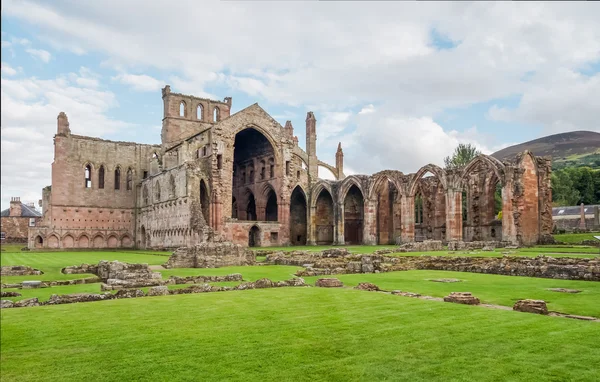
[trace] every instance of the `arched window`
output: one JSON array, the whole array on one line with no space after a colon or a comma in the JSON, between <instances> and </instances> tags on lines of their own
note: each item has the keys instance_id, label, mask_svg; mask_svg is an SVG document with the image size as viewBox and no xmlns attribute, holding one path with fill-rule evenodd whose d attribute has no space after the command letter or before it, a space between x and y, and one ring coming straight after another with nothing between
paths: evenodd
<instances>
[{"instance_id":1,"label":"arched window","mask_svg":"<svg viewBox=\"0 0 600 382\"><path fill-rule=\"evenodd\" d=\"M220 111L218 107L214 107L213 116L213 121L216 122L220 120Z\"/></svg>"},{"instance_id":2,"label":"arched window","mask_svg":"<svg viewBox=\"0 0 600 382\"><path fill-rule=\"evenodd\" d=\"M261 160L260 164L261 166L260 174L260 178L261 180L265 179L266 173L266 164L264 160Z\"/></svg>"},{"instance_id":3,"label":"arched window","mask_svg":"<svg viewBox=\"0 0 600 382\"><path fill-rule=\"evenodd\" d=\"M98 176L98 188L100 189L104 189L104 182L105 174L105 170L103 165L101 165L99 169Z\"/></svg>"},{"instance_id":4,"label":"arched window","mask_svg":"<svg viewBox=\"0 0 600 382\"><path fill-rule=\"evenodd\" d=\"M161 198L161 193L160 184L158 180L155 184L155 194L156 202L160 202Z\"/></svg>"},{"instance_id":5,"label":"arched window","mask_svg":"<svg viewBox=\"0 0 600 382\"><path fill-rule=\"evenodd\" d=\"M131 168L129 168L127 172L126 181L126 188L128 191L133 189L132 188L133 174Z\"/></svg>"},{"instance_id":6,"label":"arched window","mask_svg":"<svg viewBox=\"0 0 600 382\"><path fill-rule=\"evenodd\" d=\"M186 106L184 101L181 101L179 109L179 116L181 117L185 117L185 106Z\"/></svg>"},{"instance_id":7,"label":"arched window","mask_svg":"<svg viewBox=\"0 0 600 382\"><path fill-rule=\"evenodd\" d=\"M414 201L415 211L415 224L419 224L423 223L423 201L421 193L418 193L415 197Z\"/></svg>"},{"instance_id":8,"label":"arched window","mask_svg":"<svg viewBox=\"0 0 600 382\"><path fill-rule=\"evenodd\" d=\"M170 175L169 183L170 189L170 198L174 198L176 195L176 188L175 179L173 175Z\"/></svg>"},{"instance_id":9,"label":"arched window","mask_svg":"<svg viewBox=\"0 0 600 382\"><path fill-rule=\"evenodd\" d=\"M203 108L202 104L198 104L197 107L197 119L199 120L203 120Z\"/></svg>"},{"instance_id":10,"label":"arched window","mask_svg":"<svg viewBox=\"0 0 600 382\"><path fill-rule=\"evenodd\" d=\"M272 158L269 159L270 174L270 178L274 178L274 159Z\"/></svg>"},{"instance_id":11,"label":"arched window","mask_svg":"<svg viewBox=\"0 0 600 382\"><path fill-rule=\"evenodd\" d=\"M144 185L143 191L143 195L144 205L148 205L149 203L149 198L147 185Z\"/></svg>"},{"instance_id":12,"label":"arched window","mask_svg":"<svg viewBox=\"0 0 600 382\"><path fill-rule=\"evenodd\" d=\"M91 179L92 173L91 165L89 164L88 163L85 167L84 176L85 176L84 187L86 188L90 188L92 187L92 183Z\"/></svg>"},{"instance_id":13,"label":"arched window","mask_svg":"<svg viewBox=\"0 0 600 382\"><path fill-rule=\"evenodd\" d=\"M114 177L114 189L116 190L120 190L120 169L118 166L115 170Z\"/></svg>"}]
</instances>

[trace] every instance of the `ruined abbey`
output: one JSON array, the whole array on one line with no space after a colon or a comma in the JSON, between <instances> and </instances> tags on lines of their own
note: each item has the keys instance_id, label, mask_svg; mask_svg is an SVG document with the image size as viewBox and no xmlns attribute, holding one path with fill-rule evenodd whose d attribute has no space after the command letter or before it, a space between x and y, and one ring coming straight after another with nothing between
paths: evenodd
<instances>
[{"instance_id":1,"label":"ruined abbey","mask_svg":"<svg viewBox=\"0 0 600 382\"><path fill-rule=\"evenodd\" d=\"M346 244L390 244L434 239L446 241L492 241L523 245L536 244L551 239L552 221L550 176L551 160L524 152L511 162L502 162L482 154L462 168L443 169L430 163L411 175L390 169L371 175L344 176L343 153L340 144L332 166L319 159L316 152L317 120L311 111L306 116L306 150L300 149L291 121L282 126L256 103L231 115L232 98L217 101L175 93L167 85L162 91L164 110L160 145L119 142L72 134L66 113L59 113L54 145L55 151L52 166L52 185L43 189L42 222L29 229L29 248L104 248L108 247L173 248L192 245L211 240L224 240L251 246ZM326 167L337 180L318 179L318 167Z\"/></svg>"}]
</instances>

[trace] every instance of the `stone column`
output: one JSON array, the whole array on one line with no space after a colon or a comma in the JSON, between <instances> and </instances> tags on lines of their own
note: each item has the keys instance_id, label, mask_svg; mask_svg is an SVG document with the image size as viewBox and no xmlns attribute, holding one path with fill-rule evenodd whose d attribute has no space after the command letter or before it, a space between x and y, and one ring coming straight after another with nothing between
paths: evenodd
<instances>
[{"instance_id":1,"label":"stone column","mask_svg":"<svg viewBox=\"0 0 600 382\"><path fill-rule=\"evenodd\" d=\"M334 206L334 245L345 245L344 222L345 224L344 217L344 207L343 203L335 203Z\"/></svg>"},{"instance_id":2,"label":"stone column","mask_svg":"<svg viewBox=\"0 0 600 382\"><path fill-rule=\"evenodd\" d=\"M401 202L401 239L403 243L410 242L414 242L415 226L414 213L414 196L402 195Z\"/></svg>"},{"instance_id":3,"label":"stone column","mask_svg":"<svg viewBox=\"0 0 600 382\"><path fill-rule=\"evenodd\" d=\"M378 201L376 200L368 200L364 200L363 232L363 244L368 245L377 245L377 229L378 231L376 215L377 217Z\"/></svg>"},{"instance_id":4,"label":"stone column","mask_svg":"<svg viewBox=\"0 0 600 382\"><path fill-rule=\"evenodd\" d=\"M401 201L397 201L395 200L393 204L393 234L391 240L391 244L396 244L398 238L402 238L402 205Z\"/></svg>"},{"instance_id":5,"label":"stone column","mask_svg":"<svg viewBox=\"0 0 600 382\"><path fill-rule=\"evenodd\" d=\"M307 245L316 245L316 207L314 207L310 206L307 210L307 211L309 215L307 218Z\"/></svg>"},{"instance_id":6,"label":"stone column","mask_svg":"<svg viewBox=\"0 0 600 382\"><path fill-rule=\"evenodd\" d=\"M463 226L462 217L462 190L453 188L449 188L446 193L446 241L463 241L463 234L462 230Z\"/></svg>"},{"instance_id":7,"label":"stone column","mask_svg":"<svg viewBox=\"0 0 600 382\"><path fill-rule=\"evenodd\" d=\"M514 185L512 177L507 176L506 182L502 190L502 241L506 241L512 243L513 245L517 245L516 227L513 210L513 199Z\"/></svg>"},{"instance_id":8,"label":"stone column","mask_svg":"<svg viewBox=\"0 0 600 382\"><path fill-rule=\"evenodd\" d=\"M585 212L584 203L581 203L580 208L580 223L579 228L583 230L587 229L586 228L585 216Z\"/></svg>"},{"instance_id":9,"label":"stone column","mask_svg":"<svg viewBox=\"0 0 600 382\"><path fill-rule=\"evenodd\" d=\"M290 204L285 202L279 202L278 205L278 222L280 223L279 236L278 240L280 245L283 244L290 244Z\"/></svg>"}]
</instances>

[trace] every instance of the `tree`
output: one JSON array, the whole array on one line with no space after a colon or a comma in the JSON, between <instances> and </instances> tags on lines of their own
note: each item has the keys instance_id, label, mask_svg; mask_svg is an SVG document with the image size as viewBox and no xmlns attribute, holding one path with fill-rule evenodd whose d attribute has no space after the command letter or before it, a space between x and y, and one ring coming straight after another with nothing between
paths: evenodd
<instances>
[{"instance_id":1,"label":"tree","mask_svg":"<svg viewBox=\"0 0 600 382\"><path fill-rule=\"evenodd\" d=\"M567 168L562 170L556 171L551 175L553 201L555 206L570 206L575 205L580 201L581 193L574 187L574 183L570 175L571 171Z\"/></svg>"},{"instance_id":2,"label":"tree","mask_svg":"<svg viewBox=\"0 0 600 382\"><path fill-rule=\"evenodd\" d=\"M452 156L448 156L444 158L444 164L447 169L452 168L460 167L466 165L473 159L482 153L473 145L460 143L455 149Z\"/></svg>"}]
</instances>

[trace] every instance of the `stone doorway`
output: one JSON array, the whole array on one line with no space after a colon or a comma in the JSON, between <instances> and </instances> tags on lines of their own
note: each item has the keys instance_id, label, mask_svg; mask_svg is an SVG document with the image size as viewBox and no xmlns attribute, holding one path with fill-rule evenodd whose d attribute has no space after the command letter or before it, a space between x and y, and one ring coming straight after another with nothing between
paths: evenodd
<instances>
[{"instance_id":1,"label":"stone doorway","mask_svg":"<svg viewBox=\"0 0 600 382\"><path fill-rule=\"evenodd\" d=\"M258 227L254 226L250 229L249 234L249 239L248 243L249 247L259 247L260 245L260 231Z\"/></svg>"}]
</instances>

